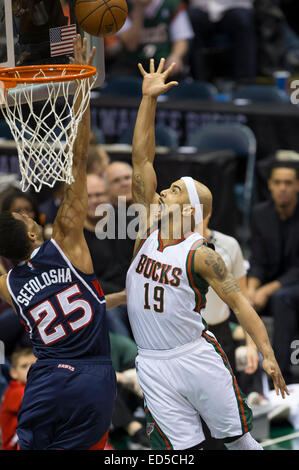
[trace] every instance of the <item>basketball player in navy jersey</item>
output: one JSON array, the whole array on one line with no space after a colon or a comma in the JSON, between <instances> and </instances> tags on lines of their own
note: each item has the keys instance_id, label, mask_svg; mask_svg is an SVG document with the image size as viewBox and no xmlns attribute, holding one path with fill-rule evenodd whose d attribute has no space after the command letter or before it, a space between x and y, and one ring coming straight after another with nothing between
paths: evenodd
<instances>
[{"instance_id":1,"label":"basketball player in navy jersey","mask_svg":"<svg viewBox=\"0 0 299 470\"><path fill-rule=\"evenodd\" d=\"M83 232L87 204L86 167L90 125L90 112L88 108L82 118L74 145L73 183L65 187L64 198L54 223L52 240L44 242L41 228L30 217L15 213L4 213L0 215L0 254L17 262L14 268L0 279L0 295L14 307L21 321L29 332L37 362L30 369L24 397L18 420L17 432L20 450L74 450L103 449L110 425L116 391L115 373L110 361L110 348L106 323L106 307L110 308L125 302L123 292L105 297L94 273L92 261ZM87 58L85 39L83 43L78 35L74 41L74 63L92 65L95 48Z\"/></svg>"}]
</instances>

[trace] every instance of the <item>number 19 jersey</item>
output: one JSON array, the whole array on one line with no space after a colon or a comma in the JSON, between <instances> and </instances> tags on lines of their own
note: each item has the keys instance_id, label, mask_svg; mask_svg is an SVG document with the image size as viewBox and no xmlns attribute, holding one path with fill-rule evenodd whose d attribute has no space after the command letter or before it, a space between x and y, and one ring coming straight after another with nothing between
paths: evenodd
<instances>
[{"instance_id":1,"label":"number 19 jersey","mask_svg":"<svg viewBox=\"0 0 299 470\"><path fill-rule=\"evenodd\" d=\"M208 245L207 241L197 233L191 232L173 244L163 247L159 229L151 232L149 228L147 238L141 240L128 271L126 280L127 306L129 318L134 338L139 348L155 350L172 349L193 341L199 337L206 326L201 314L205 306L206 301L205 297L208 289L208 283L194 272L194 258L196 249L204 244Z\"/></svg>"},{"instance_id":2,"label":"number 19 jersey","mask_svg":"<svg viewBox=\"0 0 299 470\"><path fill-rule=\"evenodd\" d=\"M95 274L86 274L76 269L53 238L43 244L32 253L30 260L20 263L9 272L7 278L7 285L18 316L30 335L35 356L39 359L81 358L91 356L110 356L110 349L108 332L106 324L106 307L104 295Z\"/></svg>"}]
</instances>

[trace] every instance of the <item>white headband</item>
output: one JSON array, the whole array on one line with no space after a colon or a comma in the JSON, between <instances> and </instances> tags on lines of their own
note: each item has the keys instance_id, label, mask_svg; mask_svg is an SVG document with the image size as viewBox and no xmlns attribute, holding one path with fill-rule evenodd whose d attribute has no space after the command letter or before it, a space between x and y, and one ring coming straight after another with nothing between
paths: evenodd
<instances>
[{"instance_id":1,"label":"white headband","mask_svg":"<svg viewBox=\"0 0 299 470\"><path fill-rule=\"evenodd\" d=\"M181 180L183 180L187 189L190 203L193 208L194 206L195 212L194 216L195 220L195 224L196 226L202 222L203 220L202 211L199 197L196 188L193 178L188 176L186 177L182 177Z\"/></svg>"}]
</instances>

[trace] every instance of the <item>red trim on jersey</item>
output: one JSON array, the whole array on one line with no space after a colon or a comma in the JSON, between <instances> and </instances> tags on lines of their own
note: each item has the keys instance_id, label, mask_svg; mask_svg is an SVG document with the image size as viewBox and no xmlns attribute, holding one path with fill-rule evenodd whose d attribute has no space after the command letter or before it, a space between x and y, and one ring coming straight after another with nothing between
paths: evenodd
<instances>
[{"instance_id":1,"label":"red trim on jersey","mask_svg":"<svg viewBox=\"0 0 299 470\"><path fill-rule=\"evenodd\" d=\"M188 232L185 234L179 239L175 240L171 243L167 245L164 246L163 243L163 239L162 241L161 234L160 230L159 228L158 235L158 243L159 241L158 247L158 251L163 252L163 250L170 246L173 246L180 243L186 239L191 235L195 232Z\"/></svg>"},{"instance_id":2,"label":"red trim on jersey","mask_svg":"<svg viewBox=\"0 0 299 470\"><path fill-rule=\"evenodd\" d=\"M91 450L104 450L105 447L108 439L109 430L107 430L105 434L101 439L100 441L90 448L88 449Z\"/></svg>"},{"instance_id":3,"label":"red trim on jersey","mask_svg":"<svg viewBox=\"0 0 299 470\"><path fill-rule=\"evenodd\" d=\"M100 297L104 297L104 294L100 284L98 280L94 280L93 282L92 280L92 283L97 292Z\"/></svg>"}]
</instances>

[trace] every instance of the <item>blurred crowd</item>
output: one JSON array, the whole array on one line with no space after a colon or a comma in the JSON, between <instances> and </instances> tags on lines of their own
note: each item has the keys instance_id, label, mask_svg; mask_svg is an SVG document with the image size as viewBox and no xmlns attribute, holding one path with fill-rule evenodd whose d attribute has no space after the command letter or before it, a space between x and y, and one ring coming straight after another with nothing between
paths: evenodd
<instances>
[{"instance_id":1,"label":"blurred crowd","mask_svg":"<svg viewBox=\"0 0 299 470\"><path fill-rule=\"evenodd\" d=\"M223 76L236 83L254 81L257 75L271 76L277 70L287 70L292 73L299 69L299 34L297 22L292 20L292 0L190 0L186 3L176 0L135 0L129 3L129 14L124 26L115 36L105 38L105 48L107 77L138 74L137 62L147 64L150 57L167 59L167 63L176 62L175 77L210 81ZM213 243L243 291L257 311L273 329L270 336L278 362L287 383L297 382L290 360L292 344L298 335L299 285L299 208L297 199L299 187L298 172L294 166L281 162L271 166L267 179L268 199L255 205L251 210L250 242L249 256L245 255L238 240L213 229L207 217L204 236ZM125 232L135 217L126 210L132 203L132 168L127 162L112 161L97 139L97 128L90 136L87 176L88 204L84 232L91 254L95 271L105 294L121 291L125 288L126 273L133 255L134 239L116 235ZM126 305L107 311L113 365L117 373L118 395L111 425L109 448L113 448L113 442L124 439L124 449L148 449L142 394L136 378L135 361L137 350L128 320ZM2 402L0 417L2 449L16 449L15 431L17 415L22 399L28 369L34 361L28 334L10 306L0 300L0 339L5 347L5 364L0 365L0 398ZM261 358L252 340L246 336L228 307L210 289L205 317L208 326L222 344L243 391L254 404L266 402L265 382L261 366ZM43 226L45 240L51 238L53 224L64 194L64 185L58 182L48 198L41 203L34 193L22 193L17 182L4 188L0 194L0 211L23 212ZM100 237L106 226L102 223L104 216L97 208L103 204L109 204L114 208L115 238ZM8 272L13 264L2 257L0 261L0 275ZM225 66L217 69L219 52L224 56Z\"/></svg>"},{"instance_id":2,"label":"blurred crowd","mask_svg":"<svg viewBox=\"0 0 299 470\"><path fill-rule=\"evenodd\" d=\"M105 38L105 51L108 77L139 74L135 62L146 63L153 56L158 63L161 57L166 57L166 65L175 62L174 76L180 79L189 77L195 80L216 81L218 77L238 83L251 82L258 76L271 76L276 70L287 70L294 74L299 66L299 35L298 25L293 20L294 1L288 0L190 0L184 2L177 0L128 0L129 14L124 25L116 35Z\"/></svg>"}]
</instances>

